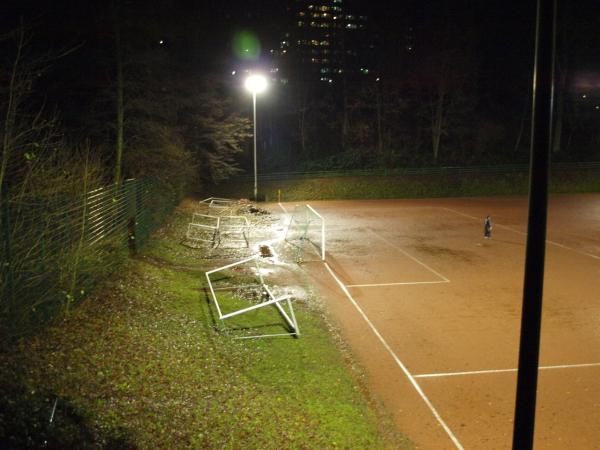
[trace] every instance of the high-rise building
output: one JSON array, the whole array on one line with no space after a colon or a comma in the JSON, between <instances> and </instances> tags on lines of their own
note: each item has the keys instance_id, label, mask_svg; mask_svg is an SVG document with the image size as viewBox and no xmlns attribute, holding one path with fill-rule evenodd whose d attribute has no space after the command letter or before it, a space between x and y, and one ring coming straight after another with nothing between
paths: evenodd
<instances>
[{"instance_id":1,"label":"high-rise building","mask_svg":"<svg viewBox=\"0 0 600 450\"><path fill-rule=\"evenodd\" d=\"M316 80L327 83L333 83L343 76L350 77L368 75L372 70L368 65L369 53L374 47L369 41L367 34L368 19L366 15L359 15L346 8L342 0L292 0L288 6L288 28L280 43L279 49L273 51L278 66L281 71L280 78L284 83L291 79L301 79L307 81Z\"/></svg>"}]
</instances>

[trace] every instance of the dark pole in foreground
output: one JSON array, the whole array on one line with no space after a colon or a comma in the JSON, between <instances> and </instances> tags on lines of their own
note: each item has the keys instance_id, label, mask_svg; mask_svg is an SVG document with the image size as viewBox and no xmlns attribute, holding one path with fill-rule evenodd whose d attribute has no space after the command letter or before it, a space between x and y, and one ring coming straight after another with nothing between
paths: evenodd
<instances>
[{"instance_id":1,"label":"dark pole in foreground","mask_svg":"<svg viewBox=\"0 0 600 450\"><path fill-rule=\"evenodd\" d=\"M257 174L257 139L256 135L257 131L256 110L256 92L254 91L252 92L253 98L253 124L254 128L253 133L253 144L254 166L254 202L258 202Z\"/></svg>"},{"instance_id":2,"label":"dark pole in foreground","mask_svg":"<svg viewBox=\"0 0 600 450\"><path fill-rule=\"evenodd\" d=\"M548 192L549 160L552 130L553 85L555 36L555 0L537 0L537 11L533 89L533 104L528 227L526 253L518 374L513 441L513 450L528 450L533 448L540 339L544 270Z\"/></svg>"}]
</instances>

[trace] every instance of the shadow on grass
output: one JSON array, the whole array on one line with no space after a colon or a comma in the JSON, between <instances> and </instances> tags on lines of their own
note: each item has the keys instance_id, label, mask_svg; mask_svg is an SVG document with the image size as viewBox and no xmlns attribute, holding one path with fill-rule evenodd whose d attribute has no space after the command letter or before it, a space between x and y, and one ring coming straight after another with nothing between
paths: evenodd
<instances>
[{"instance_id":1,"label":"shadow on grass","mask_svg":"<svg viewBox=\"0 0 600 450\"><path fill-rule=\"evenodd\" d=\"M60 397L51 392L39 392L32 389L19 382L11 381L4 382L0 385L0 449L95 449L99 448L113 450L121 449L126 450L132 450L137 448L127 430L117 427L99 430L92 427L90 418L86 412L74 404L67 398Z\"/></svg>"}]
</instances>

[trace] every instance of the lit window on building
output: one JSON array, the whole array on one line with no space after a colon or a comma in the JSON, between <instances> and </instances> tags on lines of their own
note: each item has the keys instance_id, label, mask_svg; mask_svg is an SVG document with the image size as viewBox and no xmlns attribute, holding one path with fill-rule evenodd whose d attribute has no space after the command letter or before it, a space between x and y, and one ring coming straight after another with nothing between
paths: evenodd
<instances>
[{"instance_id":1,"label":"lit window on building","mask_svg":"<svg viewBox=\"0 0 600 450\"><path fill-rule=\"evenodd\" d=\"M314 5L308 5L308 9L310 10L314 9Z\"/></svg>"},{"instance_id":2,"label":"lit window on building","mask_svg":"<svg viewBox=\"0 0 600 450\"><path fill-rule=\"evenodd\" d=\"M351 29L357 29L357 25L352 23L348 23L346 26L346 28Z\"/></svg>"},{"instance_id":3,"label":"lit window on building","mask_svg":"<svg viewBox=\"0 0 600 450\"><path fill-rule=\"evenodd\" d=\"M303 11L301 11L297 14L301 17L304 17L305 16L305 12Z\"/></svg>"},{"instance_id":4,"label":"lit window on building","mask_svg":"<svg viewBox=\"0 0 600 450\"><path fill-rule=\"evenodd\" d=\"M320 42L320 45L323 46L328 46L330 45L329 42L330 41L324 40Z\"/></svg>"},{"instance_id":5,"label":"lit window on building","mask_svg":"<svg viewBox=\"0 0 600 450\"><path fill-rule=\"evenodd\" d=\"M310 41L311 45L314 46L319 46L319 41L318 41L314 39Z\"/></svg>"},{"instance_id":6,"label":"lit window on building","mask_svg":"<svg viewBox=\"0 0 600 450\"><path fill-rule=\"evenodd\" d=\"M304 22L302 21L298 21L297 23L298 27L302 27L304 26Z\"/></svg>"},{"instance_id":7,"label":"lit window on building","mask_svg":"<svg viewBox=\"0 0 600 450\"><path fill-rule=\"evenodd\" d=\"M365 68L361 68L360 71L361 73L365 75L369 74L369 69Z\"/></svg>"}]
</instances>

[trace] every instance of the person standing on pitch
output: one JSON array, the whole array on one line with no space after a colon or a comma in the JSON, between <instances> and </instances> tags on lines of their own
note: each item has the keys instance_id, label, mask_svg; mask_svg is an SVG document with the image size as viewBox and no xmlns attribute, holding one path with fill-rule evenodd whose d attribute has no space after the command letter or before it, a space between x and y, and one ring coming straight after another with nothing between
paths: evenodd
<instances>
[{"instance_id":1,"label":"person standing on pitch","mask_svg":"<svg viewBox=\"0 0 600 450\"><path fill-rule=\"evenodd\" d=\"M489 215L485 217L484 224L484 238L486 239L490 239L491 237L492 223L490 216Z\"/></svg>"}]
</instances>

